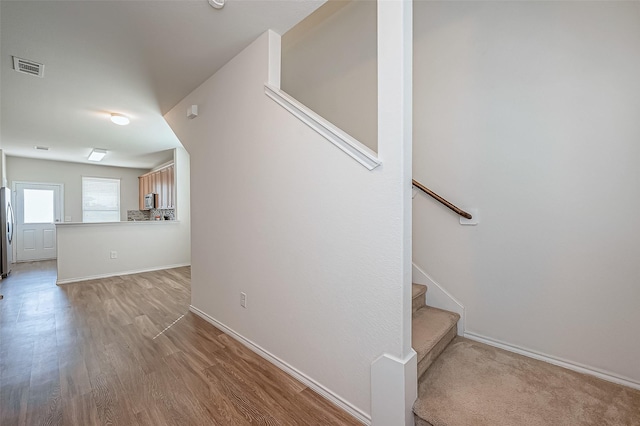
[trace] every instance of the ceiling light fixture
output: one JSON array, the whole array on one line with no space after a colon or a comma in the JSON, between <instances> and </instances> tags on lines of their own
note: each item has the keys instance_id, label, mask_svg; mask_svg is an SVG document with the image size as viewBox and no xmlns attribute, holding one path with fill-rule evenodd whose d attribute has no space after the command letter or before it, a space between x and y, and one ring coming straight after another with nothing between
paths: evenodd
<instances>
[{"instance_id":1,"label":"ceiling light fixture","mask_svg":"<svg viewBox=\"0 0 640 426\"><path fill-rule=\"evenodd\" d=\"M101 161L104 157L106 155L107 151L103 149L93 149L88 158L89 161L93 161L97 162Z\"/></svg>"},{"instance_id":2,"label":"ceiling light fixture","mask_svg":"<svg viewBox=\"0 0 640 426\"><path fill-rule=\"evenodd\" d=\"M127 125L130 123L130 119L124 115L119 113L112 113L110 118L113 123L120 125Z\"/></svg>"},{"instance_id":3,"label":"ceiling light fixture","mask_svg":"<svg viewBox=\"0 0 640 426\"><path fill-rule=\"evenodd\" d=\"M216 9L220 9L224 7L225 3L225 0L208 0L208 2L212 7Z\"/></svg>"}]
</instances>

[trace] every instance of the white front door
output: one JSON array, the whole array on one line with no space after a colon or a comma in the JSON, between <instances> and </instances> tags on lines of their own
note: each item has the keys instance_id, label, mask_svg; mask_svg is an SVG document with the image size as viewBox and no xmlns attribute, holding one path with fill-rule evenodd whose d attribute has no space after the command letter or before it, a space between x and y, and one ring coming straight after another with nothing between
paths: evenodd
<instances>
[{"instance_id":1,"label":"white front door","mask_svg":"<svg viewBox=\"0 0 640 426\"><path fill-rule=\"evenodd\" d=\"M62 214L62 184L26 183L15 183L16 206L16 258L17 262L51 259L55 259L57 255L56 246L56 234L55 223L60 221Z\"/></svg>"}]
</instances>

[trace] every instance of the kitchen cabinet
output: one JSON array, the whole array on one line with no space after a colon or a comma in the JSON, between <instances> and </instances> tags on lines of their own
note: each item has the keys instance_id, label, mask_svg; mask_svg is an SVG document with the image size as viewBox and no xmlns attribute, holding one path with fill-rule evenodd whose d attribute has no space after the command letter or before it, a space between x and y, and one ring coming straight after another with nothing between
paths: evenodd
<instances>
[{"instance_id":1,"label":"kitchen cabinet","mask_svg":"<svg viewBox=\"0 0 640 426\"><path fill-rule=\"evenodd\" d=\"M170 164L158 170L153 171L139 177L139 209L144 211L144 194L153 193L157 194L157 209L171 209L175 208L175 193L174 170L174 165Z\"/></svg>"}]
</instances>

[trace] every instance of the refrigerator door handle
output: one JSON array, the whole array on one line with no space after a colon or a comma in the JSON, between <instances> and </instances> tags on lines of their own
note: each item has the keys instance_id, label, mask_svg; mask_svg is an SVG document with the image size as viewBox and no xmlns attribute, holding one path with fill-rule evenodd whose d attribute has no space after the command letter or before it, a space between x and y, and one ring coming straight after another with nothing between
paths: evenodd
<instances>
[{"instance_id":1,"label":"refrigerator door handle","mask_svg":"<svg viewBox=\"0 0 640 426\"><path fill-rule=\"evenodd\" d=\"M14 214L13 209L11 204L10 202L8 206L9 208L9 213L10 217L8 219L7 224L8 238L9 244L12 244L13 235L14 223Z\"/></svg>"}]
</instances>

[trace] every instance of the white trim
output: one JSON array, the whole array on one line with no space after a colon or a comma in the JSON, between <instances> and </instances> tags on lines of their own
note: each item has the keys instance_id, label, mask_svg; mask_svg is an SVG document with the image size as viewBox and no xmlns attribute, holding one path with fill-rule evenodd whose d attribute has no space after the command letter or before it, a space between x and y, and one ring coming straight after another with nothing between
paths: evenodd
<instances>
[{"instance_id":1,"label":"white trim","mask_svg":"<svg viewBox=\"0 0 640 426\"><path fill-rule=\"evenodd\" d=\"M172 159L155 167L149 172L142 175L140 177L148 175L161 170L175 165L175 159Z\"/></svg>"},{"instance_id":2,"label":"white trim","mask_svg":"<svg viewBox=\"0 0 640 426\"><path fill-rule=\"evenodd\" d=\"M56 256L52 258L34 259L28 259L18 260L18 248L17 239L19 238L18 233L18 220L17 216L18 212L17 199L17 185L36 185L59 186L59 199L60 217L59 222L54 222L54 225L64 222L65 213L64 209L65 199L64 189L66 184L62 183L49 183L41 182L23 181L17 180L19 181L12 181L11 190L11 202L14 209L14 214L15 226L14 231L15 235L12 246L12 255L13 263L23 263L35 261L52 260L57 259L57 234L56 235ZM57 233L57 228L55 228Z\"/></svg>"},{"instance_id":3,"label":"white trim","mask_svg":"<svg viewBox=\"0 0 640 426\"><path fill-rule=\"evenodd\" d=\"M376 425L391 425L414 426L413 406L417 398L417 354L412 348L405 358L401 359L389 354L384 354L376 359L371 366L371 389L372 423Z\"/></svg>"},{"instance_id":4,"label":"white trim","mask_svg":"<svg viewBox=\"0 0 640 426\"><path fill-rule=\"evenodd\" d=\"M546 362L558 366L581 373L597 377L604 380L621 385L640 390L640 382L624 377L619 376L613 373L588 366L561 358L538 352L515 345L509 344L505 342L487 337L473 332L465 332L463 337L482 343L531 358Z\"/></svg>"},{"instance_id":5,"label":"white trim","mask_svg":"<svg viewBox=\"0 0 640 426\"><path fill-rule=\"evenodd\" d=\"M354 159L369 170L372 170L380 165L381 162L373 151L342 130L338 128L281 90L265 82L265 94L288 111Z\"/></svg>"},{"instance_id":6,"label":"white trim","mask_svg":"<svg viewBox=\"0 0 640 426\"><path fill-rule=\"evenodd\" d=\"M189 310L244 345L251 350L271 363L307 386L326 399L345 411L364 424L371 425L371 418L365 413L345 400L341 397L314 380L263 348L250 340L239 334L233 330L194 306L190 305Z\"/></svg>"},{"instance_id":7,"label":"white trim","mask_svg":"<svg viewBox=\"0 0 640 426\"><path fill-rule=\"evenodd\" d=\"M437 282L427 273L414 263L412 265L412 279L414 283L419 284L426 285L428 289L426 296L427 305L441 309L457 313L460 315L460 320L458 321L457 328L458 335L463 335L465 331L465 309L461 302L460 302Z\"/></svg>"},{"instance_id":8,"label":"white trim","mask_svg":"<svg viewBox=\"0 0 640 426\"><path fill-rule=\"evenodd\" d=\"M57 280L56 285L62 285L96 279L107 278L117 276L129 275L134 274L147 272L151 272L161 270L172 269L180 267L190 266L190 263L180 263L182 264L167 265L155 267L147 268L125 271L117 272L113 272L83 277L70 278L70 279Z\"/></svg>"}]
</instances>

